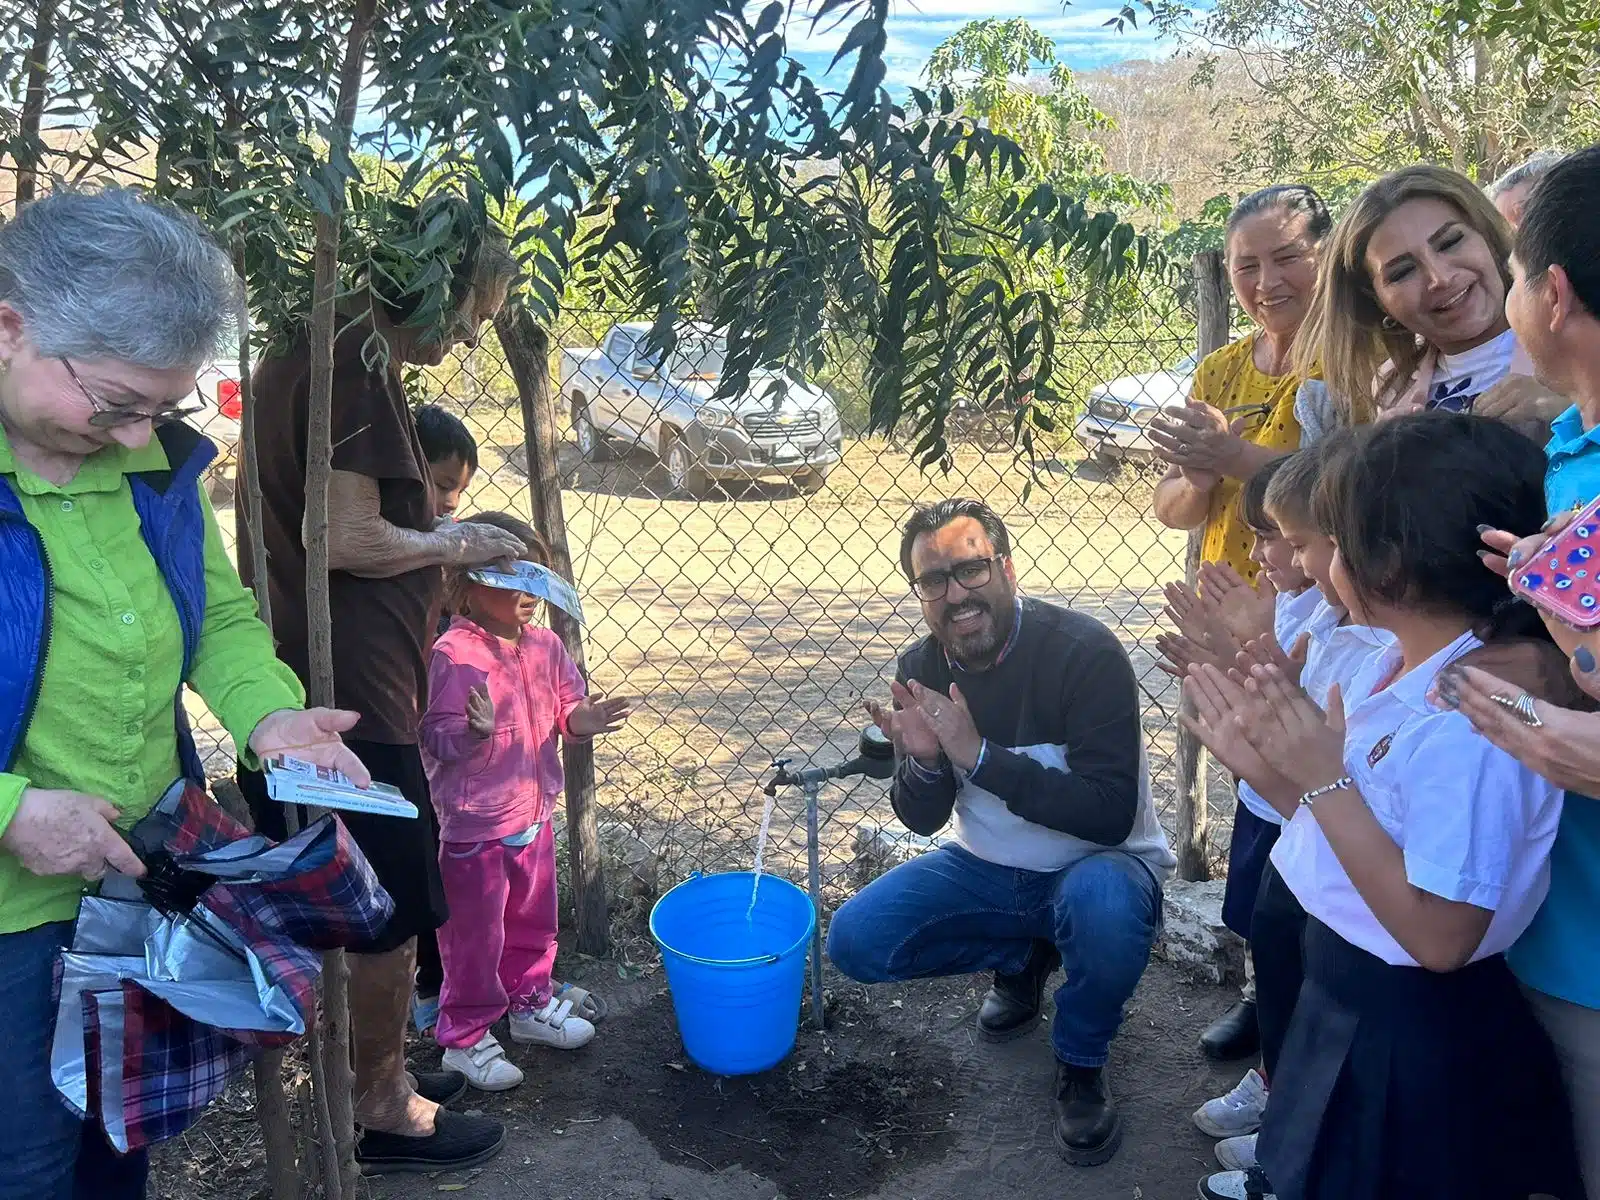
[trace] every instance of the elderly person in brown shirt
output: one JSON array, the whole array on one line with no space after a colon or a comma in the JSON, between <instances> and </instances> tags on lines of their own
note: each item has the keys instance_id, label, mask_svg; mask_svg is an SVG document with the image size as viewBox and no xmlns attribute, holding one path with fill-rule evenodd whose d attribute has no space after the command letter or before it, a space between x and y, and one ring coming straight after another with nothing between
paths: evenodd
<instances>
[{"instance_id":1,"label":"elderly person in brown shirt","mask_svg":"<svg viewBox=\"0 0 1600 1200\"><path fill-rule=\"evenodd\" d=\"M440 319L428 320L424 296L400 294L387 277L420 277L421 271L372 276L372 304L353 302L335 342L332 407L333 472L329 490L329 580L335 694L341 705L362 715L347 741L377 781L394 785L419 808L417 820L351 812L340 814L395 901L395 914L376 953L350 956L350 996L356 1083L357 1159L366 1172L457 1169L484 1161L499 1151L505 1135L501 1123L441 1108L466 1086L459 1073L408 1074L403 1055L417 938L438 928L448 916L439 875L435 822L417 741L426 681L426 658L441 604L442 567L479 565L520 554L520 541L494 526L444 521L435 513L429 472L401 382L401 364L437 365L455 343L475 341L479 328L501 308L517 268L503 237L492 229L475 234L458 201L447 199L461 240L437 251L451 267L450 301ZM304 518L310 361L304 334L259 363L254 376L267 574L280 656L304 681L309 675ZM241 771L240 782L265 833L281 832L283 809L267 799L260 775ZM241 538L241 574L251 583L259 569ZM388 348L381 362L369 354L375 332Z\"/></svg>"}]
</instances>

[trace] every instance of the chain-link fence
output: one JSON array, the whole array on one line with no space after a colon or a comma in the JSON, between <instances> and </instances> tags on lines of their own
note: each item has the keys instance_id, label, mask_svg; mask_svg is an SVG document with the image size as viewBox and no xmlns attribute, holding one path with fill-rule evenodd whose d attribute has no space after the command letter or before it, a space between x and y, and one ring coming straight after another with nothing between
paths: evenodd
<instances>
[{"instance_id":1,"label":"chain-link fence","mask_svg":"<svg viewBox=\"0 0 1600 1200\"><path fill-rule=\"evenodd\" d=\"M592 687L643 698L631 724L596 747L597 801L612 893L645 899L691 872L749 867L774 758L826 764L853 754L868 697L885 698L898 655L926 631L898 563L899 527L914 505L950 495L981 496L1010 527L1019 581L1028 594L1090 612L1116 631L1130 652L1143 693L1143 715L1156 802L1173 832L1177 689L1153 658L1165 582L1183 576L1186 537L1153 521L1146 421L1159 406L1186 396L1195 347L1193 305L1171 290L1117 319L1062 331L1067 401L1031 465L1014 454L1009 413L952 413L949 457L940 467L920 470L907 443L867 435L859 366L843 352L811 386L709 404L716 346L685 347L662 372L644 361L643 329L632 312L569 308L551 337L551 386L564 432L559 458L568 540L587 621L584 637ZM425 397L462 416L479 443L481 466L459 515L493 509L530 515L522 407L494 336L424 378ZM824 888L835 901L911 846L890 813L885 784L857 781L824 792L821 836ZM766 868L802 880L806 861L804 804L798 792L779 791ZM231 531L233 461L226 454L213 473L213 492L225 530ZM230 747L197 707L214 774L231 770ZM224 447L237 440L237 423L221 410L204 423ZM1213 857L1226 849L1226 801L1208 839Z\"/></svg>"}]
</instances>

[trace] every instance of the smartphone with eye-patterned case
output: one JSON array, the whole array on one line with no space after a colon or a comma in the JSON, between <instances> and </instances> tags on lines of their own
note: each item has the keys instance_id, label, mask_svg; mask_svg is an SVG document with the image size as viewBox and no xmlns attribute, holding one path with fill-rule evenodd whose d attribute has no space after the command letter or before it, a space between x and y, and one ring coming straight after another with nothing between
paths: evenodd
<instances>
[{"instance_id":1,"label":"smartphone with eye-patterned case","mask_svg":"<svg viewBox=\"0 0 1600 1200\"><path fill-rule=\"evenodd\" d=\"M1590 629L1600 626L1600 497L1581 509L1567 526L1545 542L1526 562L1520 564L1510 573L1511 591L1577 629Z\"/></svg>"}]
</instances>

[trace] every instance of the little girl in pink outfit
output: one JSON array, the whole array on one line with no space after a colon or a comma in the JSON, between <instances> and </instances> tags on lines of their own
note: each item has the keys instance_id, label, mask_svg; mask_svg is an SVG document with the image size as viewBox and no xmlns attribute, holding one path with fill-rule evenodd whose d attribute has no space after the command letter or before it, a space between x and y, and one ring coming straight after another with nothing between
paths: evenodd
<instances>
[{"instance_id":1,"label":"little girl in pink outfit","mask_svg":"<svg viewBox=\"0 0 1600 1200\"><path fill-rule=\"evenodd\" d=\"M440 864L451 917L438 933L444 978L435 1037L446 1049L443 1063L486 1092L505 1090L520 1084L524 1073L509 1061L489 1028L509 1011L511 1039L571 1050L587 1043L603 1010L598 998L577 987L551 981L557 946L557 888L552 815L564 782L558 738L580 739L617 730L629 715L631 700L587 697L584 680L554 632L530 625L540 601L524 593L479 585L461 576L451 590L457 616L435 645L429 667L429 704L421 726L422 753L440 826ZM530 560L548 562L542 539L530 526L506 514L486 513L472 519L497 525L524 539Z\"/></svg>"}]
</instances>

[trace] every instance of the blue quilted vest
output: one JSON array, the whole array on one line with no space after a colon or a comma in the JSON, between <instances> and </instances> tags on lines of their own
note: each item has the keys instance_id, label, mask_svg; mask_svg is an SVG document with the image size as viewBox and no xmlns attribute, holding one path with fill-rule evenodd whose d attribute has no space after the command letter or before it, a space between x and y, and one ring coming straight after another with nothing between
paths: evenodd
<instances>
[{"instance_id":1,"label":"blue quilted vest","mask_svg":"<svg viewBox=\"0 0 1600 1200\"><path fill-rule=\"evenodd\" d=\"M50 642L53 600L51 569L41 536L26 519L18 497L5 479L0 478L0 765L0 769L11 771L21 750L37 700ZM178 423L157 427L157 436L173 469L130 474L129 483L142 534L174 601L183 636L183 679L188 679L206 611L204 510L198 493L199 477L216 455L215 447L194 429ZM189 729L180 686L174 704L180 760L186 778L204 783L204 770Z\"/></svg>"}]
</instances>

